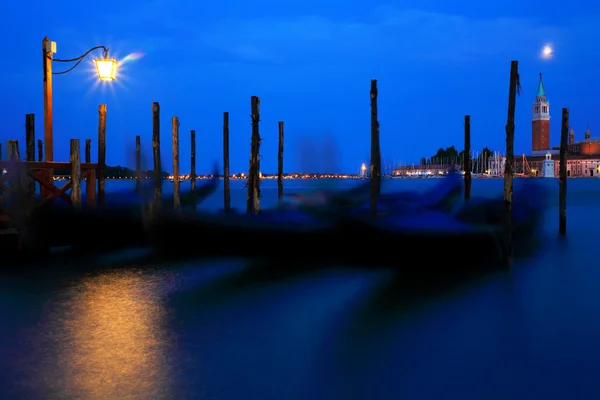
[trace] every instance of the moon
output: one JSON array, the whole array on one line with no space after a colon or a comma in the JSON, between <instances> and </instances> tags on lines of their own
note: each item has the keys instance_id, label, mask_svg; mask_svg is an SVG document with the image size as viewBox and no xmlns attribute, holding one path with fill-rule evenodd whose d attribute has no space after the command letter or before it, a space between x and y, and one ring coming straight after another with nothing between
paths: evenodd
<instances>
[{"instance_id":1,"label":"moon","mask_svg":"<svg viewBox=\"0 0 600 400\"><path fill-rule=\"evenodd\" d=\"M551 58L553 54L554 51L552 46L550 45L545 45L542 50L542 58L547 59Z\"/></svg>"}]
</instances>

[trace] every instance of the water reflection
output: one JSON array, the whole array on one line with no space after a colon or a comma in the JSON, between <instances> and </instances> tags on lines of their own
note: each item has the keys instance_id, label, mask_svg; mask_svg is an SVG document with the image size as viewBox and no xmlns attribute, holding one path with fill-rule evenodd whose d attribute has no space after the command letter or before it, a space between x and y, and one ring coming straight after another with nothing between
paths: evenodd
<instances>
[{"instance_id":1,"label":"water reflection","mask_svg":"<svg viewBox=\"0 0 600 400\"><path fill-rule=\"evenodd\" d=\"M64 336L56 343L58 348L57 363L61 367L58 391L70 398L102 399L167 398L169 393L169 341L166 328L167 311L161 301L169 279L163 275L151 276L134 271L114 272L84 279L73 290L72 296L64 303L64 315L58 321L62 327L57 327Z\"/></svg>"},{"instance_id":2,"label":"water reflection","mask_svg":"<svg viewBox=\"0 0 600 400\"><path fill-rule=\"evenodd\" d=\"M536 257L515 264L511 270L455 284L448 281L429 287L392 279L378 272L372 277L355 272L323 270L320 276L267 281L238 275L224 283L207 285L208 281L221 280L244 267L244 263L224 265L212 260L205 265L168 265L177 275L157 271L136 272L137 264L82 278L73 269L11 272L0 276L0 391L2 399L162 399L166 398L357 399L400 398L435 399L458 396L464 399L557 398L600 398L598 387L600 320L599 272L596 250L600 215L596 208L583 206L598 199L597 185L590 189L590 198L577 197L577 188L597 181L572 180L569 184L569 221L567 241L556 239L558 210L550 209L544 230L546 249ZM474 188L490 187L493 195L501 192L501 180L475 183ZM427 251L415 254L426 259ZM449 256L449 269L456 257ZM175 283L178 294L171 294ZM177 343L172 335L177 330Z\"/></svg>"}]
</instances>

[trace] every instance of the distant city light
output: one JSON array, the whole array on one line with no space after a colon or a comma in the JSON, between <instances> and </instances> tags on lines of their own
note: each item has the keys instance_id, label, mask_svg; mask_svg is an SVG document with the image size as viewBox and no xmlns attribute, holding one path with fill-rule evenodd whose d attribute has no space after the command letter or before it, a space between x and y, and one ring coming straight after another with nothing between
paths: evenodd
<instances>
[{"instance_id":1,"label":"distant city light","mask_svg":"<svg viewBox=\"0 0 600 400\"><path fill-rule=\"evenodd\" d=\"M550 59L552 56L554 52L554 50L552 46L548 44L543 47L541 56L545 59Z\"/></svg>"},{"instance_id":2,"label":"distant city light","mask_svg":"<svg viewBox=\"0 0 600 400\"><path fill-rule=\"evenodd\" d=\"M367 167L366 163L362 163L360 170L360 176L361 178L365 178L367 174Z\"/></svg>"}]
</instances>

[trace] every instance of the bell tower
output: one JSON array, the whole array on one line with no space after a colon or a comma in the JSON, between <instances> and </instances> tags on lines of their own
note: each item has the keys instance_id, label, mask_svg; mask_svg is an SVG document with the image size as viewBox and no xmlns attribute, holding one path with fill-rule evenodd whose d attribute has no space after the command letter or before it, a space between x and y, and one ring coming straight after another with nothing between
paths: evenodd
<instances>
[{"instance_id":1,"label":"bell tower","mask_svg":"<svg viewBox=\"0 0 600 400\"><path fill-rule=\"evenodd\" d=\"M575 133L573 128L572 127L570 128L568 144L573 145L571 144L575 144Z\"/></svg>"},{"instance_id":2,"label":"bell tower","mask_svg":"<svg viewBox=\"0 0 600 400\"><path fill-rule=\"evenodd\" d=\"M550 116L549 109L550 105L548 101L544 87L541 72L539 75L539 82L535 101L532 106L533 110L532 121L532 151L541 151L550 149Z\"/></svg>"}]
</instances>

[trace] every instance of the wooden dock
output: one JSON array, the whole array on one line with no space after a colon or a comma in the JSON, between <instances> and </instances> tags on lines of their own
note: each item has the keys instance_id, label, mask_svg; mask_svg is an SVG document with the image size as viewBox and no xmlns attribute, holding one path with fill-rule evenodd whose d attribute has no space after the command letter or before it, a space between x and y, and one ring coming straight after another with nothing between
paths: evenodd
<instances>
[{"instance_id":1,"label":"wooden dock","mask_svg":"<svg viewBox=\"0 0 600 400\"><path fill-rule=\"evenodd\" d=\"M7 141L8 160L0 160L0 245L4 254L16 251L20 252L34 242L24 241L24 236L27 230L29 220L38 208L51 206L58 199L77 208L82 208L82 182L85 182L86 207L95 207L102 203L104 196L104 188L103 163L90 163L90 139L86 140L85 153L85 162L81 162L80 139L70 139L70 162L42 161L43 144L40 139L37 144L38 154L38 161L35 157L34 114L26 114L26 158L21 160L18 140ZM98 160L105 160L105 139L106 129L99 129L98 142L104 144L98 147ZM53 171L59 169L71 171L69 179L65 181L54 180ZM100 124L105 123L106 106L100 106ZM45 227L45 235L52 235L52 227ZM43 241L34 240L35 244L44 247Z\"/></svg>"}]
</instances>

